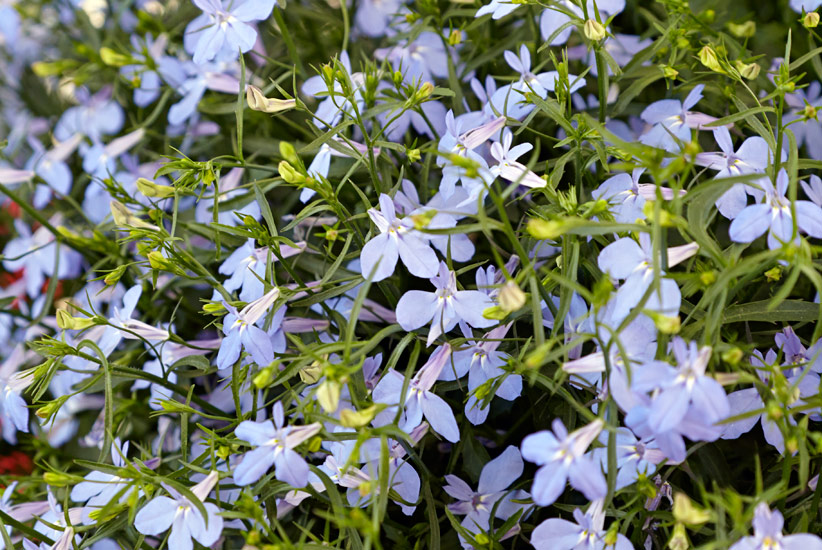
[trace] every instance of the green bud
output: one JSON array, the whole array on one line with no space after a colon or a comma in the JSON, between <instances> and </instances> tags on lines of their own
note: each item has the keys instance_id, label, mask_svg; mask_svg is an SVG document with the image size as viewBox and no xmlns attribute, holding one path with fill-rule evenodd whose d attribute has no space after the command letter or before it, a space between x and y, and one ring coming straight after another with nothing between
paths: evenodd
<instances>
[{"instance_id":1,"label":"green bud","mask_svg":"<svg viewBox=\"0 0 822 550\"><path fill-rule=\"evenodd\" d=\"M322 375L322 368L318 362L315 362L310 365L300 370L299 373L300 379L305 383L310 385L315 383L319 380Z\"/></svg>"},{"instance_id":2,"label":"green bud","mask_svg":"<svg viewBox=\"0 0 822 550\"><path fill-rule=\"evenodd\" d=\"M803 20L803 25L807 28L816 28L819 24L820 20L820 16L818 12L813 11L806 14Z\"/></svg>"},{"instance_id":3,"label":"green bud","mask_svg":"<svg viewBox=\"0 0 822 550\"><path fill-rule=\"evenodd\" d=\"M83 318L71 316L68 312L63 309L58 309L56 312L56 320L58 327L64 330L84 330L96 324L93 318Z\"/></svg>"},{"instance_id":4,"label":"green bud","mask_svg":"<svg viewBox=\"0 0 822 550\"><path fill-rule=\"evenodd\" d=\"M706 67L715 72L724 72L719 62L716 52L710 45L706 45L700 50L699 55L700 62Z\"/></svg>"},{"instance_id":5,"label":"green bud","mask_svg":"<svg viewBox=\"0 0 822 550\"><path fill-rule=\"evenodd\" d=\"M100 56L104 64L115 67L121 67L127 65L132 62L132 58L126 55L120 54L107 47L100 48Z\"/></svg>"},{"instance_id":6,"label":"green bud","mask_svg":"<svg viewBox=\"0 0 822 550\"><path fill-rule=\"evenodd\" d=\"M589 40L597 42L603 40L607 35L607 31L603 25L594 19L589 19L585 21L583 28L584 34Z\"/></svg>"},{"instance_id":7,"label":"green bud","mask_svg":"<svg viewBox=\"0 0 822 550\"><path fill-rule=\"evenodd\" d=\"M740 24L732 23L728 23L727 27L731 33L733 35L739 38L749 38L753 37L756 33L756 22L750 20Z\"/></svg>"},{"instance_id":8,"label":"green bud","mask_svg":"<svg viewBox=\"0 0 822 550\"><path fill-rule=\"evenodd\" d=\"M688 496L681 492L674 495L673 514L675 519L679 522L689 525L699 525L705 523L710 520L710 513L694 505Z\"/></svg>"},{"instance_id":9,"label":"green bud","mask_svg":"<svg viewBox=\"0 0 822 550\"><path fill-rule=\"evenodd\" d=\"M170 186L157 184L145 178L138 178L136 182L137 189L144 195L151 198L167 198L175 194L175 188Z\"/></svg>"},{"instance_id":10,"label":"green bud","mask_svg":"<svg viewBox=\"0 0 822 550\"><path fill-rule=\"evenodd\" d=\"M298 171L287 161L283 160L278 164L278 171L283 180L291 184L304 184L307 180L306 176Z\"/></svg>"},{"instance_id":11,"label":"green bud","mask_svg":"<svg viewBox=\"0 0 822 550\"><path fill-rule=\"evenodd\" d=\"M300 165L300 160L295 148L293 144L285 141L280 141L279 148L280 156L285 160L292 165Z\"/></svg>"},{"instance_id":12,"label":"green bud","mask_svg":"<svg viewBox=\"0 0 822 550\"><path fill-rule=\"evenodd\" d=\"M117 283L122 277L125 273L128 266L124 265L121 265L106 275L103 280L106 285L113 285Z\"/></svg>"},{"instance_id":13,"label":"green bud","mask_svg":"<svg viewBox=\"0 0 822 550\"><path fill-rule=\"evenodd\" d=\"M734 366L738 365L744 356L743 351L737 347L735 347L722 353L721 356L722 361L730 365Z\"/></svg>"}]
</instances>

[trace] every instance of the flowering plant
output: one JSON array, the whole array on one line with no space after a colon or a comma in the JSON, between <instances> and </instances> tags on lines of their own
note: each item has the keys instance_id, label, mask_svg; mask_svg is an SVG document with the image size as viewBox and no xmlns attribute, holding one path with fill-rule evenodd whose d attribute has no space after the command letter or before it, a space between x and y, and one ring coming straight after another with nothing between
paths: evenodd
<instances>
[{"instance_id":1,"label":"flowering plant","mask_svg":"<svg viewBox=\"0 0 822 550\"><path fill-rule=\"evenodd\" d=\"M822 124L819 1L587 0L0 0L0 449L0 549L429 549L822 549L822 322Z\"/></svg>"}]
</instances>

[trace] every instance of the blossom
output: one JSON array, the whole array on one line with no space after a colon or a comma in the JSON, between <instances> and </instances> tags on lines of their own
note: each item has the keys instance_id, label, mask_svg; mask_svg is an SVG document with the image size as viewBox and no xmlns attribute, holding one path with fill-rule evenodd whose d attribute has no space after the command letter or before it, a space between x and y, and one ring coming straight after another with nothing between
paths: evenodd
<instances>
[{"instance_id":1,"label":"blossom","mask_svg":"<svg viewBox=\"0 0 822 550\"><path fill-rule=\"evenodd\" d=\"M603 249L598 258L598 267L614 279L626 279L616 292L613 315L615 319L621 320L638 304L654 280L653 251L650 235L642 232L639 237L639 243L628 237L621 238ZM654 290L646 303L645 308L658 311L667 315L676 315L679 309L681 294L678 285L672 279L660 278L658 292ZM672 267L694 255L699 247L694 243L669 248L667 252L668 266Z\"/></svg>"},{"instance_id":2,"label":"blossom","mask_svg":"<svg viewBox=\"0 0 822 550\"><path fill-rule=\"evenodd\" d=\"M522 443L522 455L524 459L537 464L539 468L535 476L532 491L534 502L541 506L548 506L554 503L564 490L566 482L570 481L571 486L581 491L585 497L591 500L604 497L607 492L607 484L599 464L584 453L588 447L598 436L604 425L603 421L598 419L583 427L569 434L561 420L555 419L552 424L552 431L545 430L527 436Z\"/></svg>"},{"instance_id":3,"label":"blossom","mask_svg":"<svg viewBox=\"0 0 822 550\"><path fill-rule=\"evenodd\" d=\"M278 0L191 0L204 13L189 23L186 29L184 42L186 50L193 55L194 64L202 64L218 57L237 57L238 51L245 53L252 49L257 39L257 31L247 23L268 19Z\"/></svg>"},{"instance_id":4,"label":"blossom","mask_svg":"<svg viewBox=\"0 0 822 550\"><path fill-rule=\"evenodd\" d=\"M505 117L498 117L478 127L467 130L463 128L463 122L455 120L453 113L450 109L446 115L446 132L438 143L439 156L437 158L437 164L443 167L443 175L439 189L443 199L448 200L454 192L456 181L461 181L464 186L470 187L474 185L473 180L476 176L471 175L464 165L459 164L451 156L464 157L477 165L479 170L487 170L488 166L484 158L476 150L504 127L505 123Z\"/></svg>"},{"instance_id":5,"label":"blossom","mask_svg":"<svg viewBox=\"0 0 822 550\"><path fill-rule=\"evenodd\" d=\"M803 533L784 536L782 532L784 523L783 515L777 510L770 510L767 504L762 502L755 508L753 520L754 535L744 537L731 546L729 550L822 550L822 539L815 535Z\"/></svg>"},{"instance_id":6,"label":"blossom","mask_svg":"<svg viewBox=\"0 0 822 550\"><path fill-rule=\"evenodd\" d=\"M219 538L223 528L223 520L216 505L205 500L217 482L219 475L213 470L207 477L189 490L202 504L206 512L205 517L196 505L168 484L162 482L162 486L172 497L157 496L137 512L134 521L134 527L144 535L157 535L171 528L168 545L170 550L191 550L193 547L192 538L207 548L212 546Z\"/></svg>"},{"instance_id":7,"label":"blossom","mask_svg":"<svg viewBox=\"0 0 822 550\"><path fill-rule=\"evenodd\" d=\"M446 484L443 489L458 502L448 504L448 510L457 515L466 515L461 524L468 532L475 533L490 530L492 517L506 520L520 510L524 510L526 505L513 502L529 497L525 491L507 489L522 473L524 466L519 449L509 445L500 456L486 463L481 472L478 486L475 492L465 481L454 475L445 475ZM519 531L516 525L504 537L511 536ZM470 549L471 545L460 536L463 547Z\"/></svg>"},{"instance_id":8,"label":"blossom","mask_svg":"<svg viewBox=\"0 0 822 550\"><path fill-rule=\"evenodd\" d=\"M266 366L274 360L274 352L271 341L267 334L260 328L255 325L273 304L279 296L279 289L275 287L260 298L248 304L239 312L229 304L224 305L229 312L223 320L223 331L225 336L220 347L216 361L218 368L223 369L228 367L235 363L240 356L241 350L245 349L251 356L252 360L261 366Z\"/></svg>"},{"instance_id":9,"label":"blossom","mask_svg":"<svg viewBox=\"0 0 822 550\"><path fill-rule=\"evenodd\" d=\"M237 485L244 486L255 482L274 464L276 478L294 487L301 488L307 486L309 470L308 464L294 449L303 442L317 434L322 428L321 423L314 423L303 426L285 426L283 406L279 401L273 407L273 425L269 422L242 421L235 431L235 435L240 439L258 447L245 454L241 463L235 468L233 476Z\"/></svg>"},{"instance_id":10,"label":"blossom","mask_svg":"<svg viewBox=\"0 0 822 550\"><path fill-rule=\"evenodd\" d=\"M492 157L499 163L491 168L492 175L499 176L511 182L533 188L545 187L547 182L525 166L517 161L518 158L532 149L533 145L525 143L512 147L513 134L506 128L503 133L502 142L496 142L492 144L490 152Z\"/></svg>"},{"instance_id":11,"label":"blossom","mask_svg":"<svg viewBox=\"0 0 822 550\"><path fill-rule=\"evenodd\" d=\"M394 203L388 195L382 193L379 198L380 210L369 209L368 214L381 233L369 241L363 247L360 260L363 277L376 281L382 280L394 273L398 257L412 274L420 277L429 278L436 275L439 265L436 255L422 234L414 229L414 222L410 217L400 218L396 216Z\"/></svg>"},{"instance_id":12,"label":"blossom","mask_svg":"<svg viewBox=\"0 0 822 550\"><path fill-rule=\"evenodd\" d=\"M726 178L748 174L763 173L773 157L769 147L764 139L758 136L747 138L738 149L734 150L729 131L725 126L714 129L714 137L722 152L713 152L697 153L695 163L717 171L716 179ZM757 197L761 196L762 192L748 185L736 183L715 202L720 214L732 220L744 209L747 203L746 193Z\"/></svg>"},{"instance_id":13,"label":"blossom","mask_svg":"<svg viewBox=\"0 0 822 550\"><path fill-rule=\"evenodd\" d=\"M550 45L557 46L565 44L568 40L573 29L570 25L560 31L560 28L565 26L572 21L572 15L581 20L584 13L578 5L570 0L560 0L556 5L543 10L540 19L540 29L542 38L546 41L550 39ZM588 0L587 9L589 15L594 14L594 5L604 18L608 16L617 14L623 11L625 7L625 0L600 0L596 2Z\"/></svg>"},{"instance_id":14,"label":"blossom","mask_svg":"<svg viewBox=\"0 0 822 550\"><path fill-rule=\"evenodd\" d=\"M460 319L476 328L485 328L494 325L496 321L483 317L483 311L493 306L493 301L484 292L468 290L458 291L456 284L456 274L448 269L445 263L441 261L438 275L429 280L438 289L434 292L413 290L407 291L400 299L397 305L397 320L402 328L407 331L415 330L431 322L426 345L431 345L437 337L452 330Z\"/></svg>"},{"instance_id":15,"label":"blossom","mask_svg":"<svg viewBox=\"0 0 822 550\"><path fill-rule=\"evenodd\" d=\"M770 249L780 248L783 244L791 242L798 243L799 234L794 232L794 210L797 230L805 233L814 238L822 238L822 208L810 201L798 200L793 203L785 195L788 185L788 173L782 168L777 176L776 188L768 177L762 178L757 182L764 190L765 194L763 203L749 205L742 209L731 222L729 229L729 237L736 242L749 243L768 232L767 242Z\"/></svg>"},{"instance_id":16,"label":"blossom","mask_svg":"<svg viewBox=\"0 0 822 550\"><path fill-rule=\"evenodd\" d=\"M639 179L644 172L641 167L633 170L630 175L626 173L614 175L601 184L592 194L593 198L607 201L616 221L622 223L634 223L638 219L645 219L644 208L647 201L657 200L657 185L639 183ZM674 192L670 188L659 186L660 194L663 200L673 200ZM681 196L685 191L680 191Z\"/></svg>"},{"instance_id":17,"label":"blossom","mask_svg":"<svg viewBox=\"0 0 822 550\"><path fill-rule=\"evenodd\" d=\"M600 498L591 503L588 509L584 514L579 508L574 509L573 514L576 523L558 518L551 518L542 522L534 529L530 540L532 545L538 550L633 550L633 544L623 535L617 532L614 537L604 529L605 514L603 508L603 502Z\"/></svg>"},{"instance_id":18,"label":"blossom","mask_svg":"<svg viewBox=\"0 0 822 550\"><path fill-rule=\"evenodd\" d=\"M672 152L679 149L679 142L689 142L691 138L691 131L716 120L714 117L689 111L701 100L704 85L700 84L693 88L683 102L673 99L661 100L653 103L644 110L641 115L642 120L655 126L651 130L641 136L640 141L644 144L665 149Z\"/></svg>"},{"instance_id":19,"label":"blossom","mask_svg":"<svg viewBox=\"0 0 822 550\"><path fill-rule=\"evenodd\" d=\"M372 393L373 400L378 403L384 403L403 408L406 416L401 428L409 432L422 423L423 417L427 420L433 430L449 441L456 442L460 440L460 433L452 410L444 400L430 390L453 353L451 347L447 344L436 349L429 359L411 380L404 395L402 391L405 381L405 377L394 369L389 369L375 387ZM377 422L382 423L380 419L385 419L388 423L393 417L390 409L377 417Z\"/></svg>"}]
</instances>

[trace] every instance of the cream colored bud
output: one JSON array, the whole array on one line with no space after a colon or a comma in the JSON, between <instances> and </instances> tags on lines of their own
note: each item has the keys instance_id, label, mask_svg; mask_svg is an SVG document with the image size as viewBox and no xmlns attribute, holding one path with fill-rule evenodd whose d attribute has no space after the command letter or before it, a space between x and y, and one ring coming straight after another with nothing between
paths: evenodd
<instances>
[{"instance_id":1,"label":"cream colored bud","mask_svg":"<svg viewBox=\"0 0 822 550\"><path fill-rule=\"evenodd\" d=\"M247 102L250 109L257 111L268 113L276 113L296 107L296 99L284 100L267 98L258 87L248 84L246 94Z\"/></svg>"},{"instance_id":2,"label":"cream colored bud","mask_svg":"<svg viewBox=\"0 0 822 550\"><path fill-rule=\"evenodd\" d=\"M170 186L157 184L145 178L138 178L136 182L137 189L147 197L154 198L167 198L174 195L175 189Z\"/></svg>"},{"instance_id":3,"label":"cream colored bud","mask_svg":"<svg viewBox=\"0 0 822 550\"><path fill-rule=\"evenodd\" d=\"M700 50L699 55L700 62L705 66L710 69L717 72L723 72L715 51L711 46L707 45Z\"/></svg>"},{"instance_id":4,"label":"cream colored bud","mask_svg":"<svg viewBox=\"0 0 822 550\"><path fill-rule=\"evenodd\" d=\"M326 380L318 387L316 394L318 402L325 411L330 414L335 413L339 405L341 391L341 387L339 383L334 381Z\"/></svg>"},{"instance_id":5,"label":"cream colored bud","mask_svg":"<svg viewBox=\"0 0 822 550\"><path fill-rule=\"evenodd\" d=\"M603 25L594 19L589 19L585 21L583 29L586 37L590 40L595 41L599 41L603 39L607 36L607 31Z\"/></svg>"},{"instance_id":6,"label":"cream colored bud","mask_svg":"<svg viewBox=\"0 0 822 550\"><path fill-rule=\"evenodd\" d=\"M499 292L498 299L501 308L508 313L517 311L524 306L527 300L527 296L520 288L515 281L511 280L506 283Z\"/></svg>"},{"instance_id":7,"label":"cream colored bud","mask_svg":"<svg viewBox=\"0 0 822 550\"><path fill-rule=\"evenodd\" d=\"M812 11L814 12L807 13L803 20L803 25L807 28L816 28L819 24L820 20L820 16L818 12Z\"/></svg>"}]
</instances>

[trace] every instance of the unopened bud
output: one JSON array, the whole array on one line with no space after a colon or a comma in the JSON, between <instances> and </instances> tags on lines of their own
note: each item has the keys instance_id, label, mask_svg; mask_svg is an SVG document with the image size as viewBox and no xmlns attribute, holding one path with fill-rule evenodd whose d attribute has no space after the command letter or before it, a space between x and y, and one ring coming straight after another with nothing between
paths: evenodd
<instances>
[{"instance_id":1,"label":"unopened bud","mask_svg":"<svg viewBox=\"0 0 822 550\"><path fill-rule=\"evenodd\" d=\"M534 238L544 240L551 240L555 239L563 234L565 227L561 222L557 221L537 219L533 219L528 222L527 230Z\"/></svg>"},{"instance_id":2,"label":"unopened bud","mask_svg":"<svg viewBox=\"0 0 822 550\"><path fill-rule=\"evenodd\" d=\"M820 16L818 12L813 11L806 14L803 20L803 25L807 28L816 28L819 24L820 20Z\"/></svg>"},{"instance_id":3,"label":"unopened bud","mask_svg":"<svg viewBox=\"0 0 822 550\"><path fill-rule=\"evenodd\" d=\"M110 272L105 276L103 280L106 285L113 285L117 283L122 277L125 273L127 269L127 265L120 265L115 269Z\"/></svg>"},{"instance_id":4,"label":"unopened bud","mask_svg":"<svg viewBox=\"0 0 822 550\"><path fill-rule=\"evenodd\" d=\"M710 513L695 506L688 496L683 493L677 493L674 495L673 514L675 519L679 522L689 525L699 525L710 520Z\"/></svg>"},{"instance_id":5,"label":"unopened bud","mask_svg":"<svg viewBox=\"0 0 822 550\"><path fill-rule=\"evenodd\" d=\"M72 317L68 312L63 309L58 309L56 312L56 320L58 327L64 330L83 330L95 325L96 324L93 318Z\"/></svg>"},{"instance_id":6,"label":"unopened bud","mask_svg":"<svg viewBox=\"0 0 822 550\"><path fill-rule=\"evenodd\" d=\"M814 105L806 104L802 112L802 117L806 120L817 120L818 110Z\"/></svg>"},{"instance_id":7,"label":"unopened bud","mask_svg":"<svg viewBox=\"0 0 822 550\"><path fill-rule=\"evenodd\" d=\"M415 101L420 102L430 97L434 89L434 85L430 82L425 82L415 93Z\"/></svg>"},{"instance_id":8,"label":"unopened bud","mask_svg":"<svg viewBox=\"0 0 822 550\"><path fill-rule=\"evenodd\" d=\"M754 63L747 64L737 61L736 66L742 77L747 79L752 80L756 79L759 75L761 70L761 66L757 63L753 62Z\"/></svg>"},{"instance_id":9,"label":"unopened bud","mask_svg":"<svg viewBox=\"0 0 822 550\"><path fill-rule=\"evenodd\" d=\"M278 171L280 175L286 183L297 184L306 183L307 177L298 171L288 162L284 160L279 163L278 167Z\"/></svg>"},{"instance_id":10,"label":"unopened bud","mask_svg":"<svg viewBox=\"0 0 822 550\"><path fill-rule=\"evenodd\" d=\"M448 38L448 42L450 46L455 46L459 45L462 41L462 34L460 30L454 29L450 34Z\"/></svg>"},{"instance_id":11,"label":"unopened bud","mask_svg":"<svg viewBox=\"0 0 822 550\"><path fill-rule=\"evenodd\" d=\"M249 108L253 110L268 113L276 113L296 107L296 100L292 99L284 100L271 98L267 98L259 88L248 84L246 92L246 97Z\"/></svg>"},{"instance_id":12,"label":"unopened bud","mask_svg":"<svg viewBox=\"0 0 822 550\"><path fill-rule=\"evenodd\" d=\"M343 409L340 414L340 421L343 426L349 428L358 428L368 425L375 416L377 412L377 408L375 404L370 407L359 411L357 411L350 409Z\"/></svg>"},{"instance_id":13,"label":"unopened bud","mask_svg":"<svg viewBox=\"0 0 822 550\"><path fill-rule=\"evenodd\" d=\"M525 305L527 298L526 294L522 291L515 281L509 280L502 288L499 293L498 298L499 303L502 309L508 313L517 311Z\"/></svg>"},{"instance_id":14,"label":"unopened bud","mask_svg":"<svg viewBox=\"0 0 822 550\"><path fill-rule=\"evenodd\" d=\"M341 386L338 382L330 380L326 380L317 388L316 395L317 399L322 408L328 413L331 414L338 410L341 391Z\"/></svg>"},{"instance_id":15,"label":"unopened bud","mask_svg":"<svg viewBox=\"0 0 822 550\"><path fill-rule=\"evenodd\" d=\"M738 346L726 351L721 354L721 359L730 365L735 366L741 361L744 356L744 353Z\"/></svg>"},{"instance_id":16,"label":"unopened bud","mask_svg":"<svg viewBox=\"0 0 822 550\"><path fill-rule=\"evenodd\" d=\"M137 189L144 195L151 198L166 198L174 195L175 189L170 186L157 184L145 178L138 178L136 182Z\"/></svg>"},{"instance_id":17,"label":"unopened bud","mask_svg":"<svg viewBox=\"0 0 822 550\"><path fill-rule=\"evenodd\" d=\"M753 20L749 20L744 23L738 24L732 23L728 23L728 28L731 33L735 36L739 38L750 38L754 36L756 32L756 24Z\"/></svg>"},{"instance_id":18,"label":"unopened bud","mask_svg":"<svg viewBox=\"0 0 822 550\"><path fill-rule=\"evenodd\" d=\"M603 25L594 19L589 19L585 21L583 29L586 37L590 40L599 42L607 36L607 31Z\"/></svg>"},{"instance_id":19,"label":"unopened bud","mask_svg":"<svg viewBox=\"0 0 822 550\"><path fill-rule=\"evenodd\" d=\"M673 80L677 78L679 74L678 70L670 66L666 65L662 65L661 67L664 77Z\"/></svg>"},{"instance_id":20,"label":"unopened bud","mask_svg":"<svg viewBox=\"0 0 822 550\"><path fill-rule=\"evenodd\" d=\"M773 268L765 272L764 274L766 278L769 282L776 282L780 280L782 275L782 271L780 266L774 266Z\"/></svg>"},{"instance_id":21,"label":"unopened bud","mask_svg":"<svg viewBox=\"0 0 822 550\"><path fill-rule=\"evenodd\" d=\"M280 141L279 148L280 156L285 160L292 165L299 165L300 163L299 158L295 149L294 145L286 141Z\"/></svg>"},{"instance_id":22,"label":"unopened bud","mask_svg":"<svg viewBox=\"0 0 822 550\"><path fill-rule=\"evenodd\" d=\"M687 550L690 546L684 526L681 522L675 525L674 531L668 545L669 550Z\"/></svg>"},{"instance_id":23,"label":"unopened bud","mask_svg":"<svg viewBox=\"0 0 822 550\"><path fill-rule=\"evenodd\" d=\"M319 363L315 362L310 365L300 370L299 373L300 379L305 383L310 385L316 383L322 375L322 369Z\"/></svg>"},{"instance_id":24,"label":"unopened bud","mask_svg":"<svg viewBox=\"0 0 822 550\"><path fill-rule=\"evenodd\" d=\"M417 148L413 149L406 149L406 154L409 162L418 162L421 158L421 153L420 149Z\"/></svg>"},{"instance_id":25,"label":"unopened bud","mask_svg":"<svg viewBox=\"0 0 822 550\"><path fill-rule=\"evenodd\" d=\"M716 72L723 72L715 51L711 46L707 45L700 50L699 55L700 62L706 67Z\"/></svg>"}]
</instances>

